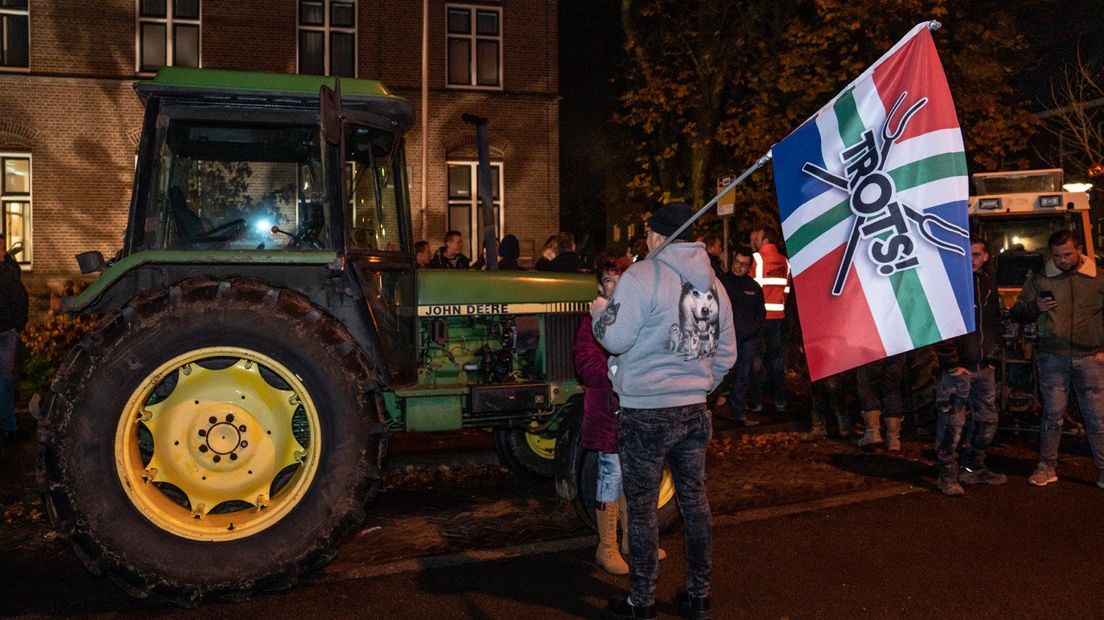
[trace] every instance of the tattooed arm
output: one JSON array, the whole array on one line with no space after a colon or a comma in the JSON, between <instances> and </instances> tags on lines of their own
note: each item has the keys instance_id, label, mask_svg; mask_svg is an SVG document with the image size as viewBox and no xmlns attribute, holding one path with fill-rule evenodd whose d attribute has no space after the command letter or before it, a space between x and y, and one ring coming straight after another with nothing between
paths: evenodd
<instances>
[{"instance_id":1,"label":"tattooed arm","mask_svg":"<svg viewBox=\"0 0 1104 620\"><path fill-rule=\"evenodd\" d=\"M643 289L640 282L633 274L633 268L622 275L612 296L604 307L596 306L592 307L593 333L598 342L611 354L618 355L630 349L635 343L643 325L643 320L646 315L643 305L650 302L651 291Z\"/></svg>"}]
</instances>

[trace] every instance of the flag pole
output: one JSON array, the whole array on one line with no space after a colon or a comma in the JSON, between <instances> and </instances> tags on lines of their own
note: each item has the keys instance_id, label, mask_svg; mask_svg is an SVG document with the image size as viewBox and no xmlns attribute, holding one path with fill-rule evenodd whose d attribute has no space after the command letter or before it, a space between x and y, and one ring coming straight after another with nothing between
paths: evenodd
<instances>
[{"instance_id":1,"label":"flag pole","mask_svg":"<svg viewBox=\"0 0 1104 620\"><path fill-rule=\"evenodd\" d=\"M648 256L651 257L658 254L684 231L692 225L711 208L716 205L718 201L743 182L747 177L770 161L772 156L770 151L757 160L704 206L700 209L688 220L668 237L655 251L651 252Z\"/></svg>"}]
</instances>

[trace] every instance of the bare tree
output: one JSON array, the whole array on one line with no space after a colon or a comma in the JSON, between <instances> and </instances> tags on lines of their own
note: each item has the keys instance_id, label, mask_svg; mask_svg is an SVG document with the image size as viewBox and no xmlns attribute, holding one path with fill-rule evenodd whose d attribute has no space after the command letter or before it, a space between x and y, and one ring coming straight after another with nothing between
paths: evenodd
<instances>
[{"instance_id":1,"label":"bare tree","mask_svg":"<svg viewBox=\"0 0 1104 620\"><path fill-rule=\"evenodd\" d=\"M1047 103L1048 110L1039 115L1045 130L1057 139L1058 144L1054 152L1057 156L1059 165L1065 168L1072 168L1089 176L1104 176L1104 80L1101 73L1101 67L1085 62L1078 53L1075 65L1066 67L1061 76L1052 85L1050 99Z\"/></svg>"}]
</instances>

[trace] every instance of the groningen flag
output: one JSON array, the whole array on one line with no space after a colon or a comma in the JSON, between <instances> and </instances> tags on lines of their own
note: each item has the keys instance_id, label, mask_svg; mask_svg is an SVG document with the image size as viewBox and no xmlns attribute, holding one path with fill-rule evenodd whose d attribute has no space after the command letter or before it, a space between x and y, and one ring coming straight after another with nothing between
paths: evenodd
<instances>
[{"instance_id":1,"label":"groningen flag","mask_svg":"<svg viewBox=\"0 0 1104 620\"><path fill-rule=\"evenodd\" d=\"M772 148L780 215L789 256L810 373L813 380L974 330L973 295L968 233L968 182L962 138L950 92L926 22L918 25L824 108Z\"/></svg>"}]
</instances>

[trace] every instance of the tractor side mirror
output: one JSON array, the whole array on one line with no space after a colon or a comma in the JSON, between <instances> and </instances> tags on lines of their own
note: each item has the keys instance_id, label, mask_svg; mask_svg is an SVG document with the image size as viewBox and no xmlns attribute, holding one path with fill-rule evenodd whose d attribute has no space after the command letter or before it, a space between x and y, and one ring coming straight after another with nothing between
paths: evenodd
<instances>
[{"instance_id":1,"label":"tractor side mirror","mask_svg":"<svg viewBox=\"0 0 1104 620\"><path fill-rule=\"evenodd\" d=\"M101 252L97 251L86 251L75 256L82 274L101 272L107 269L107 264Z\"/></svg>"}]
</instances>

